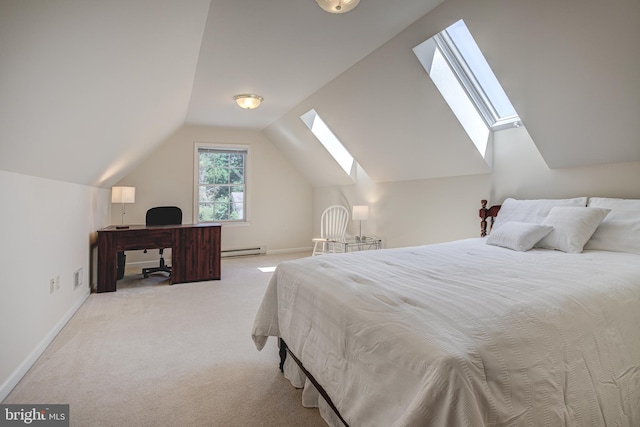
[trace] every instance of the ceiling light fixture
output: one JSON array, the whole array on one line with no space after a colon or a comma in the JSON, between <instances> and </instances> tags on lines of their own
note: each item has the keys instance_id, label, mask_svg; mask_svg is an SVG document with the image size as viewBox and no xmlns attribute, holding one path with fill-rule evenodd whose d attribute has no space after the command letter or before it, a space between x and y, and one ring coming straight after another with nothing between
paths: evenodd
<instances>
[{"instance_id":1,"label":"ceiling light fixture","mask_svg":"<svg viewBox=\"0 0 640 427\"><path fill-rule=\"evenodd\" d=\"M330 13L340 14L348 12L353 9L357 6L360 0L316 0L316 3L324 10Z\"/></svg>"},{"instance_id":2,"label":"ceiling light fixture","mask_svg":"<svg viewBox=\"0 0 640 427\"><path fill-rule=\"evenodd\" d=\"M240 94L233 97L236 102L238 106L244 109L250 109L248 110L254 109L260 106L262 101L263 101L263 97L253 94Z\"/></svg>"}]
</instances>

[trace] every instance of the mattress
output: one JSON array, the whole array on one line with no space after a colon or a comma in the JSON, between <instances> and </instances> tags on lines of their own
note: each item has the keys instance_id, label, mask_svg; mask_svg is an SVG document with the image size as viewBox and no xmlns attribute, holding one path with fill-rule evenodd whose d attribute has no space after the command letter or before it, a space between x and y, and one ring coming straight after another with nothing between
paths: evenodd
<instances>
[{"instance_id":1,"label":"mattress","mask_svg":"<svg viewBox=\"0 0 640 427\"><path fill-rule=\"evenodd\" d=\"M579 255L541 249L519 252L488 245L480 238L426 246L319 256L281 263L273 274L254 322L252 336L257 348L261 350L269 336L282 337L292 351L327 392L346 421L353 426L640 426L640 255L601 251L585 251ZM324 413L329 425L338 423Z\"/></svg>"}]
</instances>

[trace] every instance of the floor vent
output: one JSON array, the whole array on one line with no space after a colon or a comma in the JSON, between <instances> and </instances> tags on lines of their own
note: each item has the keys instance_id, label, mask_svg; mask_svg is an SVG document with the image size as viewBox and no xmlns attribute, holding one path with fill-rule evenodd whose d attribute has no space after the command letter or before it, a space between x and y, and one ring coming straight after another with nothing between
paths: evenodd
<instances>
[{"instance_id":1,"label":"floor vent","mask_svg":"<svg viewBox=\"0 0 640 427\"><path fill-rule=\"evenodd\" d=\"M223 250L221 252L221 257L223 258L227 257L244 256L249 256L262 255L266 254L266 247L250 247L246 248Z\"/></svg>"}]
</instances>

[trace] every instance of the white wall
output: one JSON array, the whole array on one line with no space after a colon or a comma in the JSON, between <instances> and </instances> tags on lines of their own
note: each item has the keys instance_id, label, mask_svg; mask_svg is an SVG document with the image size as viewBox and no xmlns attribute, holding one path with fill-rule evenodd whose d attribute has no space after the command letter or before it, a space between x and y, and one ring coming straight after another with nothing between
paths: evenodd
<instances>
[{"instance_id":1,"label":"white wall","mask_svg":"<svg viewBox=\"0 0 640 427\"><path fill-rule=\"evenodd\" d=\"M355 204L370 204L370 220L363 222L363 234L376 235L384 239L384 247L397 247L432 243L479 236L480 224L478 213L481 198L489 200L489 204L500 204L507 197L524 198L560 198L586 196L630 198L640 198L640 162L616 163L576 168L550 169L545 163L530 137L525 127L496 132L493 143L493 172L489 174L462 177L383 183L376 183L360 180L358 185L314 188L314 230L319 230L319 221L322 211L331 204L340 203L349 207ZM349 234L357 234L357 222L352 222Z\"/></svg>"},{"instance_id":2,"label":"white wall","mask_svg":"<svg viewBox=\"0 0 640 427\"><path fill-rule=\"evenodd\" d=\"M471 176L381 183L369 183L364 186L325 187L315 188L313 200L314 229L318 235L320 227L319 222L322 211L328 206L334 204L341 204L350 208L354 205L369 205L369 219L362 222L362 234L383 238L383 247L390 248L426 244L479 236L480 226L477 216L481 198L488 198L490 175L475 175ZM347 234L354 235L359 233L359 221L352 221Z\"/></svg>"},{"instance_id":3,"label":"white wall","mask_svg":"<svg viewBox=\"0 0 640 427\"><path fill-rule=\"evenodd\" d=\"M262 133L256 131L216 128L187 125L170 138L130 174L117 184L136 186L136 203L126 206L125 224L144 224L146 210L154 206L173 205L180 207L183 212L183 223L193 223L194 151L194 142L250 145L250 155L247 187L250 225L224 225L222 231L222 249L236 249L256 245L267 246L267 252L297 250L311 247L311 186L295 167L284 157ZM127 255L127 264L158 259L157 251L151 251L145 256L141 252L129 251ZM115 204L112 208L112 217L116 224L120 222L121 206Z\"/></svg>"},{"instance_id":4,"label":"white wall","mask_svg":"<svg viewBox=\"0 0 640 427\"><path fill-rule=\"evenodd\" d=\"M95 237L95 231L109 223L108 190L8 172L0 170L0 198L3 204L0 214L0 224L4 225L0 241L0 286L1 290L0 307L0 401L6 396L87 297L90 290L90 246ZM82 286L73 290L73 274L82 268ZM49 282L59 276L59 289L50 294Z\"/></svg>"}]
</instances>

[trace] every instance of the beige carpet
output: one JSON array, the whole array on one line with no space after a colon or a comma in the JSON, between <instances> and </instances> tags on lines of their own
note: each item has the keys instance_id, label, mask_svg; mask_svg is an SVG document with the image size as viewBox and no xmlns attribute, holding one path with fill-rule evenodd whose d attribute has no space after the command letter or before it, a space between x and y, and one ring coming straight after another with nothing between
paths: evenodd
<instances>
[{"instance_id":1,"label":"beige carpet","mask_svg":"<svg viewBox=\"0 0 640 427\"><path fill-rule=\"evenodd\" d=\"M222 280L171 285L160 274L146 280L129 270L115 293L92 294L3 403L70 403L70 426L326 426L316 409L301 407L301 391L294 389L278 370L278 353L275 340L271 339L261 353L256 350L250 336L253 320L271 274L259 271L258 267L276 265L279 261L300 257L308 254L289 254L223 259L222 264Z\"/></svg>"}]
</instances>

